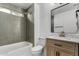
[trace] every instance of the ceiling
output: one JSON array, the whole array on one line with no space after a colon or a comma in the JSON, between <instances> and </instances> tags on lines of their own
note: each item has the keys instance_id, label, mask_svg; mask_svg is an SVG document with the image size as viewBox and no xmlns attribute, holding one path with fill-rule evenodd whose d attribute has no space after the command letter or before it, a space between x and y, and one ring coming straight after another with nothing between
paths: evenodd
<instances>
[{"instance_id":1,"label":"ceiling","mask_svg":"<svg viewBox=\"0 0 79 59\"><path fill-rule=\"evenodd\" d=\"M20 8L26 9L30 7L33 3L11 3L11 4L16 6ZM54 7L52 8L55 8L61 5L65 4L67 3L61 3L63 4L57 3L49 3L47 4ZM44 3L43 3L44 5L46 4ZM42 5L42 4L41 3L41 5Z\"/></svg>"},{"instance_id":2,"label":"ceiling","mask_svg":"<svg viewBox=\"0 0 79 59\"><path fill-rule=\"evenodd\" d=\"M18 7L25 9L29 8L32 4L33 3L10 3Z\"/></svg>"}]
</instances>

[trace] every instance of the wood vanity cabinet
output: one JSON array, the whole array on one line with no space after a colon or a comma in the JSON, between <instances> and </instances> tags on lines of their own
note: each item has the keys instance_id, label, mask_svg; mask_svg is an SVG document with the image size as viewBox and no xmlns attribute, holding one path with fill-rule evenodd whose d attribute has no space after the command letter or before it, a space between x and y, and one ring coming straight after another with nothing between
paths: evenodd
<instances>
[{"instance_id":1,"label":"wood vanity cabinet","mask_svg":"<svg viewBox=\"0 0 79 59\"><path fill-rule=\"evenodd\" d=\"M46 55L49 56L78 56L79 55L78 51L79 53L78 48L78 44L76 43L64 41L57 40L53 39L47 38L46 43Z\"/></svg>"}]
</instances>

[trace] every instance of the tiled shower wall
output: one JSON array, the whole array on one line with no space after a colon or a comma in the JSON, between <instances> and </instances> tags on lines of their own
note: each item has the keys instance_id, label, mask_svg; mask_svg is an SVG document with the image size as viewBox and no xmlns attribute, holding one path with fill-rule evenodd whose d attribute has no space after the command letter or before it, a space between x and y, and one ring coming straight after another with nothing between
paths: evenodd
<instances>
[{"instance_id":1,"label":"tiled shower wall","mask_svg":"<svg viewBox=\"0 0 79 59\"><path fill-rule=\"evenodd\" d=\"M27 10L25 13L27 14L25 16L26 20L26 40L34 44L34 4L32 4Z\"/></svg>"},{"instance_id":2,"label":"tiled shower wall","mask_svg":"<svg viewBox=\"0 0 79 59\"><path fill-rule=\"evenodd\" d=\"M0 11L0 46L3 45L11 44L12 43L16 43L21 41L25 41L26 39L26 32L25 28L26 26L26 22L24 18L16 16L6 13ZM10 4L0 4L0 7L5 7L9 9L10 7L11 10L15 10L19 12L21 12L20 8L17 7Z\"/></svg>"}]
</instances>

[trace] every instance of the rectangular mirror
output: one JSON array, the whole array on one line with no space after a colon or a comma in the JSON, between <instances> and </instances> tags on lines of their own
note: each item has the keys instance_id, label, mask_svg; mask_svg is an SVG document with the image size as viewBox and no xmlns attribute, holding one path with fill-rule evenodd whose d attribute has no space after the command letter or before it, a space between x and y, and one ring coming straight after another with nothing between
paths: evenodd
<instances>
[{"instance_id":1,"label":"rectangular mirror","mask_svg":"<svg viewBox=\"0 0 79 59\"><path fill-rule=\"evenodd\" d=\"M53 10L51 12L51 32L59 33L60 32L64 31L66 33L76 33L78 30L78 20L76 16L77 16L76 13L77 7L73 8L71 6L71 9L66 8L67 7L62 7L62 9L59 10L55 10L57 11ZM60 12L60 10L61 10L61 13L57 13L55 12ZM62 12L64 10L66 11ZM66 10L67 9L67 12ZM55 13L57 14L54 14Z\"/></svg>"}]
</instances>

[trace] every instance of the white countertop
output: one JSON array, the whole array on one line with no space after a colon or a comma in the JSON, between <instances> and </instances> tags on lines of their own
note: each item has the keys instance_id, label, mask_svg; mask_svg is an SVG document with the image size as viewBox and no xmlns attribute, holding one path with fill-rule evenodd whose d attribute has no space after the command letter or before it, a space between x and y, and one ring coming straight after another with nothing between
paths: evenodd
<instances>
[{"instance_id":1,"label":"white countertop","mask_svg":"<svg viewBox=\"0 0 79 59\"><path fill-rule=\"evenodd\" d=\"M67 41L68 42L79 43L79 39L78 38L74 38L64 37L52 36L51 36L46 37L52 39L56 40Z\"/></svg>"}]
</instances>

